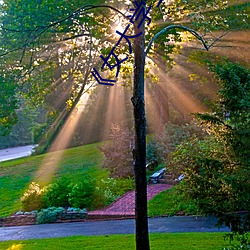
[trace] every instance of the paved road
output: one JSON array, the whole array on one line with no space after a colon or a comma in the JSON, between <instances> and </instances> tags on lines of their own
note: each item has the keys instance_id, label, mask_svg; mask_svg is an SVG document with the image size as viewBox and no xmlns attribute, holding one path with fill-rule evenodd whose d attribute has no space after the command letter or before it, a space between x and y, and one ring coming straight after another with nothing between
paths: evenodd
<instances>
[{"instance_id":1,"label":"paved road","mask_svg":"<svg viewBox=\"0 0 250 250\"><path fill-rule=\"evenodd\" d=\"M32 151L35 146L33 145L30 145L26 146L16 147L14 148L0 149L0 162L10 160L19 158L29 156L31 155Z\"/></svg>"},{"instance_id":2,"label":"paved road","mask_svg":"<svg viewBox=\"0 0 250 250\"><path fill-rule=\"evenodd\" d=\"M79 235L83 235L87 236L94 235L128 234L135 234L135 222L132 218L127 220L115 220L105 221L85 222L39 225L30 226L8 227L4 227L0 228L0 241L32 239L41 238L51 238L72 236ZM182 217L151 218L149 220L149 229L150 233L183 232L227 232L229 231L227 227L223 227L219 229L215 226L216 222L215 218L206 218L190 216L191 217L184 216Z\"/></svg>"}]
</instances>

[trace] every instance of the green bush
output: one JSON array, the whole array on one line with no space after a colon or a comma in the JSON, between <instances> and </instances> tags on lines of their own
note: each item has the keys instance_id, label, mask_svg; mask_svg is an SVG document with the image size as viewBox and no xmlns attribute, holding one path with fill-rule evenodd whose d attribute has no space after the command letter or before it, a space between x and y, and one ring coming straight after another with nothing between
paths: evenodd
<instances>
[{"instance_id":1,"label":"green bush","mask_svg":"<svg viewBox=\"0 0 250 250\"><path fill-rule=\"evenodd\" d=\"M132 178L118 178L120 179L116 179L116 185L113 186L113 193L118 197L131 190L134 190L134 179Z\"/></svg>"},{"instance_id":2,"label":"green bush","mask_svg":"<svg viewBox=\"0 0 250 250\"><path fill-rule=\"evenodd\" d=\"M42 208L44 204L43 201L43 196L45 189L41 188L38 183L34 182L32 182L29 186L28 190L27 190L21 198L22 205L22 209L25 211L29 211L38 210Z\"/></svg>"},{"instance_id":3,"label":"green bush","mask_svg":"<svg viewBox=\"0 0 250 250\"><path fill-rule=\"evenodd\" d=\"M40 141L42 137L46 132L47 128L48 130L48 125L47 123L43 123L41 124L37 124L32 130L32 137L33 137L32 139L34 144L38 144Z\"/></svg>"},{"instance_id":4,"label":"green bush","mask_svg":"<svg viewBox=\"0 0 250 250\"><path fill-rule=\"evenodd\" d=\"M105 178L107 179L102 179L97 181L95 187L93 195L93 208L96 209L101 208L113 202L116 198L112 191L111 191L116 184L116 180L113 178Z\"/></svg>"},{"instance_id":5,"label":"green bush","mask_svg":"<svg viewBox=\"0 0 250 250\"><path fill-rule=\"evenodd\" d=\"M43 224L55 222L57 218L58 214L64 212L64 208L60 207L50 207L46 209L43 209L39 212L38 212L36 220L36 224Z\"/></svg>"},{"instance_id":6,"label":"green bush","mask_svg":"<svg viewBox=\"0 0 250 250\"><path fill-rule=\"evenodd\" d=\"M43 196L45 207L57 206L55 207L68 207L69 205L69 201L68 201L70 190L71 192L71 185L69 180L65 178L62 178L49 185L45 188L44 197Z\"/></svg>"},{"instance_id":7,"label":"green bush","mask_svg":"<svg viewBox=\"0 0 250 250\"><path fill-rule=\"evenodd\" d=\"M157 142L151 139L147 144L146 152L146 156L148 165L147 166L147 170L152 171L156 170L155 169L158 165L160 159L159 158L157 151Z\"/></svg>"},{"instance_id":8,"label":"green bush","mask_svg":"<svg viewBox=\"0 0 250 250\"><path fill-rule=\"evenodd\" d=\"M103 207L108 205L114 201L126 192L134 189L134 180L131 178L124 179L122 178L117 179L111 178L106 177L98 180L92 180L88 177L85 176L84 180L80 182L74 183L65 178L62 178L47 186L42 189L40 187L37 183L32 183L22 198L23 205L23 209L26 211L39 210L43 208L54 207L69 207L94 209ZM49 213L49 217L53 217L53 213Z\"/></svg>"},{"instance_id":9,"label":"green bush","mask_svg":"<svg viewBox=\"0 0 250 250\"><path fill-rule=\"evenodd\" d=\"M106 206L110 204L122 195L127 192L134 189L134 180L131 178L121 178L117 179L111 178L105 178L107 179L102 179L96 182L96 184L93 196L93 201L94 208L100 208Z\"/></svg>"},{"instance_id":10,"label":"green bush","mask_svg":"<svg viewBox=\"0 0 250 250\"><path fill-rule=\"evenodd\" d=\"M230 243L231 246L229 247L223 248L223 250L250 250L250 243L249 234L245 233L244 234L234 233L228 233L227 235L226 233L225 239L228 239ZM236 240L236 244L235 242Z\"/></svg>"},{"instance_id":11,"label":"green bush","mask_svg":"<svg viewBox=\"0 0 250 250\"><path fill-rule=\"evenodd\" d=\"M80 208L91 207L92 205L92 196L94 192L94 186L93 182L86 179L73 185L71 191L70 191L68 200L70 205L74 207Z\"/></svg>"}]
</instances>

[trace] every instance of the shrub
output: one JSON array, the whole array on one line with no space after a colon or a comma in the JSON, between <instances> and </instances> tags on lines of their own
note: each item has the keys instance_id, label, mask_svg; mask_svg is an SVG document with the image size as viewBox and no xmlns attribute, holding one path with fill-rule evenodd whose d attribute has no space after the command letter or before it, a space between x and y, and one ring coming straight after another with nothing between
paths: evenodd
<instances>
[{"instance_id":1,"label":"shrub","mask_svg":"<svg viewBox=\"0 0 250 250\"><path fill-rule=\"evenodd\" d=\"M228 239L230 243L231 246L229 247L223 248L223 250L250 250L250 241L247 233L242 234L236 233L228 233L227 235L226 233L225 239ZM235 245L235 240L237 241Z\"/></svg>"},{"instance_id":2,"label":"shrub","mask_svg":"<svg viewBox=\"0 0 250 250\"><path fill-rule=\"evenodd\" d=\"M70 205L74 207L80 208L91 207L92 200L92 196L94 192L94 187L93 182L86 179L72 186L72 190L70 191L68 200Z\"/></svg>"},{"instance_id":3,"label":"shrub","mask_svg":"<svg viewBox=\"0 0 250 250\"><path fill-rule=\"evenodd\" d=\"M43 123L41 124L37 124L32 130L32 134L33 138L32 139L34 144L38 144L40 141L42 137L46 132L47 128L48 130L48 125L47 123Z\"/></svg>"},{"instance_id":4,"label":"shrub","mask_svg":"<svg viewBox=\"0 0 250 250\"><path fill-rule=\"evenodd\" d=\"M87 213L87 211L84 207L83 209L78 208L71 207L67 208L67 210L68 214L70 212L76 212L83 213Z\"/></svg>"},{"instance_id":5,"label":"shrub","mask_svg":"<svg viewBox=\"0 0 250 250\"><path fill-rule=\"evenodd\" d=\"M22 209L25 211L29 211L38 210L42 208L43 206L43 195L45 190L39 186L39 184L35 182L32 182L29 186L28 190L27 190L21 198L22 205Z\"/></svg>"},{"instance_id":6,"label":"shrub","mask_svg":"<svg viewBox=\"0 0 250 250\"><path fill-rule=\"evenodd\" d=\"M158 165L159 161L159 157L157 151L157 142L151 139L147 144L146 152L147 164L147 170L152 171L156 170L155 169Z\"/></svg>"},{"instance_id":7,"label":"shrub","mask_svg":"<svg viewBox=\"0 0 250 250\"><path fill-rule=\"evenodd\" d=\"M95 208L100 208L106 206L110 204L122 195L127 192L134 189L134 180L131 178L121 178L117 179L111 178L105 178L107 179L102 179L96 182L96 185L95 190L93 196L93 204Z\"/></svg>"},{"instance_id":8,"label":"shrub","mask_svg":"<svg viewBox=\"0 0 250 250\"><path fill-rule=\"evenodd\" d=\"M53 206L60 207L68 207L69 205L69 200L68 202L69 195L71 188L70 182L69 180L65 178L62 178L49 185L45 188L44 199L44 201L45 207L49 207Z\"/></svg>"},{"instance_id":9,"label":"shrub","mask_svg":"<svg viewBox=\"0 0 250 250\"><path fill-rule=\"evenodd\" d=\"M64 212L64 208L60 207L50 207L46 209L43 209L39 212L38 212L36 220L36 224L43 224L55 222L57 219L58 214Z\"/></svg>"},{"instance_id":10,"label":"shrub","mask_svg":"<svg viewBox=\"0 0 250 250\"><path fill-rule=\"evenodd\" d=\"M131 190L134 190L134 182L133 178L118 178L120 179L116 179L116 185L113 186L113 193L118 197Z\"/></svg>"},{"instance_id":11,"label":"shrub","mask_svg":"<svg viewBox=\"0 0 250 250\"><path fill-rule=\"evenodd\" d=\"M105 178L107 179L102 179L97 181L95 187L93 195L93 204L95 209L103 207L110 204L111 203L116 199L116 197L113 193L112 190L113 188L116 184L116 180L113 178Z\"/></svg>"}]
</instances>

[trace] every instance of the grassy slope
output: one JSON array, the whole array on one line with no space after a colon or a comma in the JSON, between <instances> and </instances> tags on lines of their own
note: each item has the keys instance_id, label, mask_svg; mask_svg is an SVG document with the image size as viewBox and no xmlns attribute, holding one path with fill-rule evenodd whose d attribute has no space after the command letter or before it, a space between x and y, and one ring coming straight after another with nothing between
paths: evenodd
<instances>
[{"instance_id":1,"label":"grassy slope","mask_svg":"<svg viewBox=\"0 0 250 250\"><path fill-rule=\"evenodd\" d=\"M89 236L91 237L82 236L53 239L31 240L0 242L0 249L11 250L9 249L22 250L46 250L48 249L53 250L53 249L57 250L68 249L72 250L85 249L99 249L103 250L118 249L122 250L135 249L135 244L134 235L114 235L110 236ZM150 244L152 250L166 250L164 249L173 250L221 250L224 245L224 247L228 246L227 242L223 240L223 233L182 233L180 234L173 233L169 234L150 234Z\"/></svg>"},{"instance_id":2,"label":"grassy slope","mask_svg":"<svg viewBox=\"0 0 250 250\"><path fill-rule=\"evenodd\" d=\"M153 198L153 199L149 201L148 206L148 213L150 217L156 217L164 215L170 215L170 216L174 215L179 212L185 213L187 215L195 215L199 214L197 207L194 206L194 204L189 203L184 199L176 192L174 187L172 187L172 188L162 192L154 197Z\"/></svg>"},{"instance_id":3,"label":"grassy slope","mask_svg":"<svg viewBox=\"0 0 250 250\"><path fill-rule=\"evenodd\" d=\"M46 155L33 156L26 158L4 162L0 163L0 217L6 216L20 209L20 198L31 181L37 181L34 177L42 162ZM52 178L57 178L63 176L76 181L81 179L86 173L94 175L96 172L97 168L101 161L102 157L97 147L97 146L101 144L92 144L70 149L66 150L63 154L62 160L59 162L58 167L56 172ZM98 171L98 175L103 174L105 175L107 173ZM57 153L49 153L53 156Z\"/></svg>"}]
</instances>

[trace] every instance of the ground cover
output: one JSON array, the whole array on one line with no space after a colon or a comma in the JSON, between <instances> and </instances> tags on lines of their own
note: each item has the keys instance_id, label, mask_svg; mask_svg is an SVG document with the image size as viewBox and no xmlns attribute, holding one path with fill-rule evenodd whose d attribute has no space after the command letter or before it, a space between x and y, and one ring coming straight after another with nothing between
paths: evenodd
<instances>
[{"instance_id":1,"label":"ground cover","mask_svg":"<svg viewBox=\"0 0 250 250\"><path fill-rule=\"evenodd\" d=\"M0 242L0 249L5 250L45 250L49 249L51 250L55 249L56 250L69 249L73 250L84 249L100 249L104 250L117 249L123 250L131 249L135 249L135 244L134 235L108 235L104 236L81 236L62 238L43 239L15 241ZM150 234L150 244L152 250L166 250L164 249L173 250L220 250L224 247L229 245L227 241L224 241L224 233L170 233L166 234Z\"/></svg>"}]
</instances>

